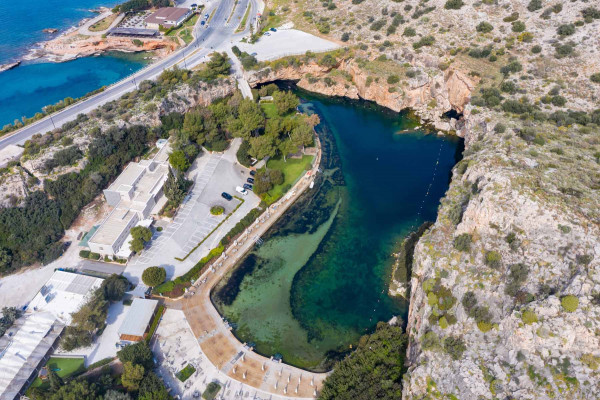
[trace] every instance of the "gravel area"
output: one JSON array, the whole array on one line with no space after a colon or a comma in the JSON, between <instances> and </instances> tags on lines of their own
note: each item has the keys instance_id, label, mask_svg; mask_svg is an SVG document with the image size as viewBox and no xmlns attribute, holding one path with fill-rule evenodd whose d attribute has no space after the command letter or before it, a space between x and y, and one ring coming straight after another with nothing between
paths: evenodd
<instances>
[{"instance_id":1,"label":"gravel area","mask_svg":"<svg viewBox=\"0 0 600 400\"><path fill-rule=\"evenodd\" d=\"M256 58L260 61L266 61L275 59L290 55L299 55L304 54L308 51L317 52L323 52L333 50L340 47L337 43L321 38L305 32L294 29L281 29L274 32L268 32L269 36L262 36L256 43L252 44L239 42L237 45L241 50L251 54L256 52Z\"/></svg>"}]
</instances>

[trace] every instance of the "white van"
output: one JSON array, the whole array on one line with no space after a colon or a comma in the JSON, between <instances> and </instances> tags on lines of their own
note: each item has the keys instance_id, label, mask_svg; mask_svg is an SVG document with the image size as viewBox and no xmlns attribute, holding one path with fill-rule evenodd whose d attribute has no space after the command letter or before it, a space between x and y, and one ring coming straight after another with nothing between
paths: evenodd
<instances>
[{"instance_id":1,"label":"white van","mask_svg":"<svg viewBox=\"0 0 600 400\"><path fill-rule=\"evenodd\" d=\"M242 187L238 186L236 186L236 191L240 193L245 196L246 195L248 194L247 190Z\"/></svg>"}]
</instances>

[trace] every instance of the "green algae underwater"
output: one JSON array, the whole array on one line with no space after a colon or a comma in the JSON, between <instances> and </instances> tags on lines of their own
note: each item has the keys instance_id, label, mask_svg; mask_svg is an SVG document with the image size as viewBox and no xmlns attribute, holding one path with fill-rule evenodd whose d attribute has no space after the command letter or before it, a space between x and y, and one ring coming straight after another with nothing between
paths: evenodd
<instances>
[{"instance_id":1,"label":"green algae underwater","mask_svg":"<svg viewBox=\"0 0 600 400\"><path fill-rule=\"evenodd\" d=\"M263 237L264 243L254 248L213 290L212 300L219 311L234 327L234 333L240 341L251 344L258 353L283 359L286 363L312 371L326 371L349 351L361 336L372 331L378 321L387 321L396 316L405 319L409 305L404 299L389 297L388 292L393 259L392 253L407 234L426 221L435 220L440 199L448 188L451 169L460 159L463 141L455 137L427 134L417 127L418 123L406 114L393 112L369 102L319 96L291 87L301 100L300 109L306 113L317 113L322 121L316 128L322 147L321 170L312 189L308 190Z\"/></svg>"}]
</instances>

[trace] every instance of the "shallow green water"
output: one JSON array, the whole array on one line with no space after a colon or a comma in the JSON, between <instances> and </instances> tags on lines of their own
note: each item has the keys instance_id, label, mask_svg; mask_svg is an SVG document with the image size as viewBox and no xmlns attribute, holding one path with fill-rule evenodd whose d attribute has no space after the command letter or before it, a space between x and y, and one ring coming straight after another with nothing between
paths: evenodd
<instances>
[{"instance_id":1,"label":"shallow green water","mask_svg":"<svg viewBox=\"0 0 600 400\"><path fill-rule=\"evenodd\" d=\"M242 342L254 343L257 351L268 356L280 355L286 363L313 370L327 369L332 361L343 354L363 334L372 330L378 321L386 321L395 315L405 317L408 305L403 301L388 297L387 291L391 270L391 252L407 233L425 221L435 219L438 202L448 187L450 170L457 160L461 147L460 140L416 132L398 134L405 129L413 130L415 123L404 115L387 111L370 103L318 97L301 91L296 91L303 100L302 106L306 112L318 112L322 123L317 127L323 146L322 171L315 187L302 197L264 238L265 242L241 262L240 266L214 290L213 300L220 312L236 325L235 333Z\"/></svg>"}]
</instances>

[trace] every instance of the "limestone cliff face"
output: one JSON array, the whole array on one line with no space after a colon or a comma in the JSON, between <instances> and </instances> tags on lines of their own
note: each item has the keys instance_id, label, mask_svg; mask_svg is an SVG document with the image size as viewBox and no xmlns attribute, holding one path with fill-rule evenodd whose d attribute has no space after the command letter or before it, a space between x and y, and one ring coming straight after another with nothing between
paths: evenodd
<instances>
[{"instance_id":1,"label":"limestone cliff face","mask_svg":"<svg viewBox=\"0 0 600 400\"><path fill-rule=\"evenodd\" d=\"M425 74L421 74L414 78L403 80L404 86L398 90L390 91L390 85L383 80L375 81L370 76L355 60L351 59L341 61L336 67L332 68L321 66L314 62L301 65L297 67L287 67L274 70L270 68L259 72L250 74L249 81L251 86L266 82L278 80L297 80L299 87L314 92L329 96L339 96L355 99L363 99L371 101L395 111L400 111L404 109L411 109L424 120L430 123L438 129L446 131L457 130L456 120L443 120L443 113L453 110L460 114L465 113L465 107L469 102L475 83L459 70L449 69L432 76ZM457 132L460 136L464 136L465 132Z\"/></svg>"}]
</instances>

